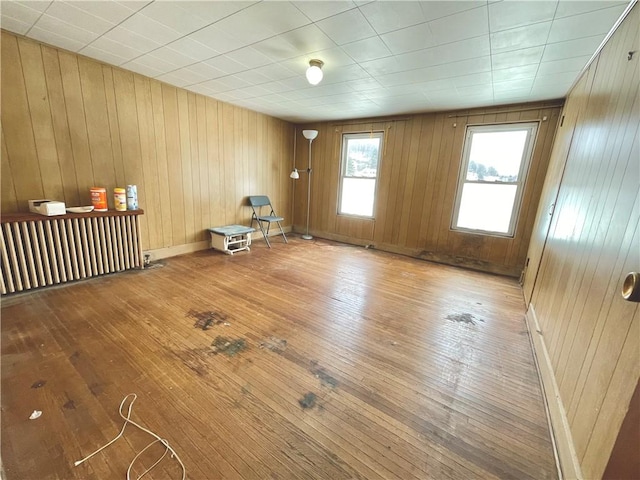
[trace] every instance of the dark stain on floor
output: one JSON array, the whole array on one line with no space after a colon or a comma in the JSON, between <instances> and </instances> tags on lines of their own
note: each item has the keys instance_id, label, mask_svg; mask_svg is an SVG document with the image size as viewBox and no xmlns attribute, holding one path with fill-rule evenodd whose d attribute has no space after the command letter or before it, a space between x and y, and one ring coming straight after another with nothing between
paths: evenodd
<instances>
[{"instance_id":1,"label":"dark stain on floor","mask_svg":"<svg viewBox=\"0 0 640 480\"><path fill-rule=\"evenodd\" d=\"M459 314L451 314L446 317L446 319L460 323L464 323L473 325L477 325L476 321L480 321L483 322L483 320L479 319L468 313L463 313Z\"/></svg>"},{"instance_id":2,"label":"dark stain on floor","mask_svg":"<svg viewBox=\"0 0 640 480\"><path fill-rule=\"evenodd\" d=\"M286 350L287 346L287 340L279 338L272 336L266 339L259 343L260 348L265 348L276 353L281 354Z\"/></svg>"},{"instance_id":3,"label":"dark stain on floor","mask_svg":"<svg viewBox=\"0 0 640 480\"><path fill-rule=\"evenodd\" d=\"M310 372L314 374L314 376L320 380L322 386L333 388L337 387L338 381L333 377L326 372L324 368L312 368Z\"/></svg>"},{"instance_id":4,"label":"dark stain on floor","mask_svg":"<svg viewBox=\"0 0 640 480\"><path fill-rule=\"evenodd\" d=\"M187 317L195 318L194 328L199 328L203 330L208 330L212 326L219 325L225 323L228 317L227 315L219 312L213 311L199 311L191 310L187 313Z\"/></svg>"},{"instance_id":5,"label":"dark stain on floor","mask_svg":"<svg viewBox=\"0 0 640 480\"><path fill-rule=\"evenodd\" d=\"M62 406L66 409L71 409L75 410L76 408L76 406L74 400L70 399Z\"/></svg>"},{"instance_id":6,"label":"dark stain on floor","mask_svg":"<svg viewBox=\"0 0 640 480\"><path fill-rule=\"evenodd\" d=\"M300 405L303 409L308 409L312 408L316 405L317 395L312 392L308 392L300 399L298 401Z\"/></svg>"},{"instance_id":7,"label":"dark stain on floor","mask_svg":"<svg viewBox=\"0 0 640 480\"><path fill-rule=\"evenodd\" d=\"M214 340L211 345L213 354L223 353L230 357L234 356L238 353L244 351L247 347L245 339L233 339L222 336L217 336Z\"/></svg>"},{"instance_id":8,"label":"dark stain on floor","mask_svg":"<svg viewBox=\"0 0 640 480\"><path fill-rule=\"evenodd\" d=\"M46 380L39 380L35 382L31 385L32 390L33 389L35 389L43 387L47 383Z\"/></svg>"}]
</instances>

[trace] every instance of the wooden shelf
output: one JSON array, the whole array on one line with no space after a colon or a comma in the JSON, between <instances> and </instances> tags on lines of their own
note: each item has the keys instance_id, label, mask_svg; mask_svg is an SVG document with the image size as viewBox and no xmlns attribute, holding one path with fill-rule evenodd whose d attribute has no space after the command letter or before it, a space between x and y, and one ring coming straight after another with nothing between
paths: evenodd
<instances>
[{"instance_id":1,"label":"wooden shelf","mask_svg":"<svg viewBox=\"0 0 640 480\"><path fill-rule=\"evenodd\" d=\"M105 212L98 212L94 211L86 213L67 213L63 215L59 215L49 216L28 212L3 213L0 217L0 223L2 224L6 223L30 221L39 221L55 219L72 219L81 218L104 217L131 216L144 214L144 210L139 209L137 210L129 210L125 211L109 210Z\"/></svg>"}]
</instances>

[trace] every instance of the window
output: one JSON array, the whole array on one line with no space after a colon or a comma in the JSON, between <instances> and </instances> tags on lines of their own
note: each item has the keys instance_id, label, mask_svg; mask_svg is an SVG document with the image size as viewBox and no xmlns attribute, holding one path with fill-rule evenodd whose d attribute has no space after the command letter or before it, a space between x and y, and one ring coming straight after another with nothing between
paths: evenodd
<instances>
[{"instance_id":1,"label":"window","mask_svg":"<svg viewBox=\"0 0 640 480\"><path fill-rule=\"evenodd\" d=\"M537 128L537 123L510 124L467 127L453 219L451 229L513 237L519 213L525 179L533 149Z\"/></svg>"},{"instance_id":2,"label":"window","mask_svg":"<svg viewBox=\"0 0 640 480\"><path fill-rule=\"evenodd\" d=\"M338 214L354 215L373 218L378 171L383 136L383 132L374 132L370 133L343 134L342 158L339 205Z\"/></svg>"}]
</instances>

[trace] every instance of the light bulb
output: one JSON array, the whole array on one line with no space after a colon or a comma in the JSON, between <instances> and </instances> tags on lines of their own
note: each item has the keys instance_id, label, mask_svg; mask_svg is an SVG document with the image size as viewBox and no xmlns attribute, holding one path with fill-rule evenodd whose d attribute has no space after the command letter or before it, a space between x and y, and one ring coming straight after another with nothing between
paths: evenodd
<instances>
[{"instance_id":1,"label":"light bulb","mask_svg":"<svg viewBox=\"0 0 640 480\"><path fill-rule=\"evenodd\" d=\"M322 66L325 64L321 60L313 59L315 60L310 60L309 65L310 65L306 72L306 77L308 81L311 85L318 85L323 78Z\"/></svg>"}]
</instances>

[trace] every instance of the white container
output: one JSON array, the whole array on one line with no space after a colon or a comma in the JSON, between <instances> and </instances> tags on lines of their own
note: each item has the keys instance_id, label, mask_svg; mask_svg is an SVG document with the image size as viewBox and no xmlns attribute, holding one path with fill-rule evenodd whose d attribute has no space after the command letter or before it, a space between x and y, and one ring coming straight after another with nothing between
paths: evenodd
<instances>
[{"instance_id":1,"label":"white container","mask_svg":"<svg viewBox=\"0 0 640 480\"><path fill-rule=\"evenodd\" d=\"M127 210L138 210L138 206L137 185L127 185L126 192L126 198Z\"/></svg>"},{"instance_id":2,"label":"white container","mask_svg":"<svg viewBox=\"0 0 640 480\"><path fill-rule=\"evenodd\" d=\"M43 215L49 216L62 215L66 214L65 202L53 201L45 199L40 199L38 200L28 200L29 208L30 212L37 213Z\"/></svg>"}]
</instances>

